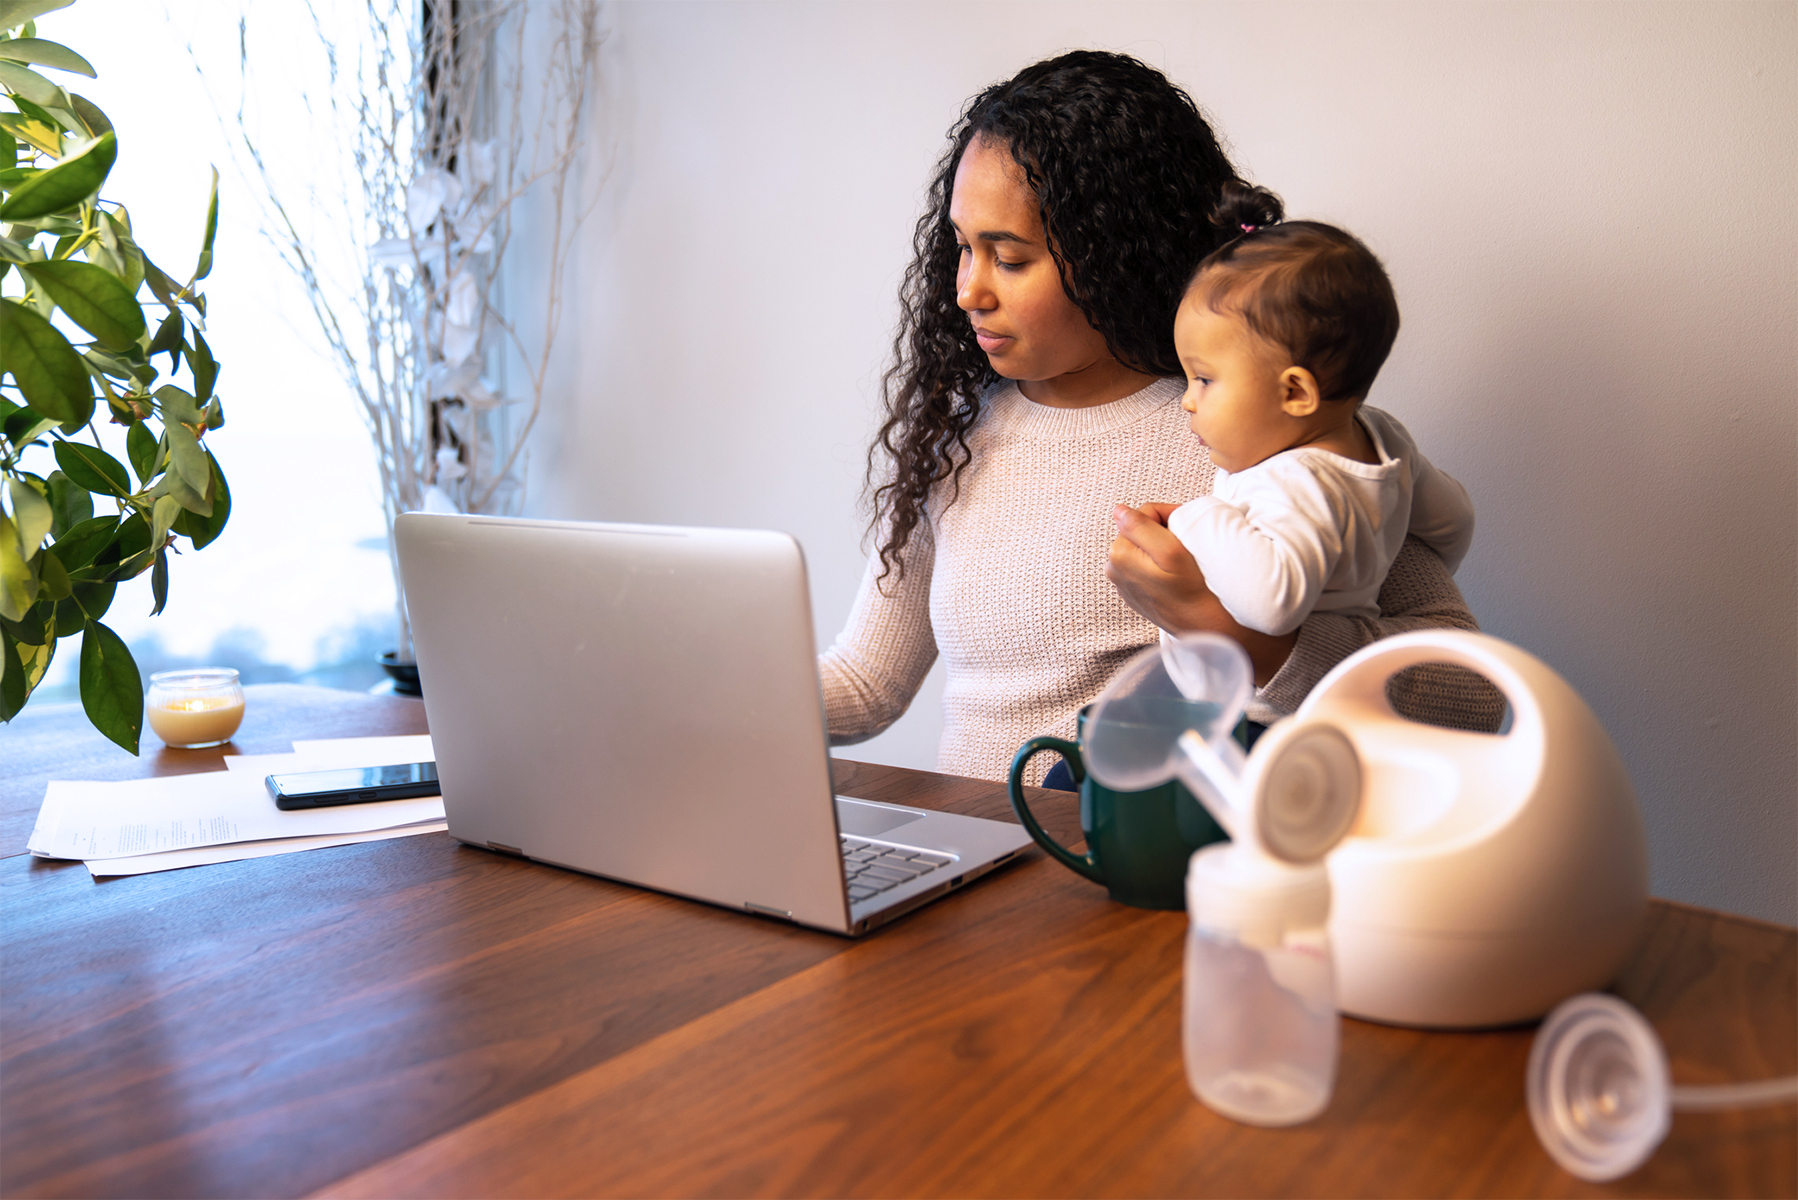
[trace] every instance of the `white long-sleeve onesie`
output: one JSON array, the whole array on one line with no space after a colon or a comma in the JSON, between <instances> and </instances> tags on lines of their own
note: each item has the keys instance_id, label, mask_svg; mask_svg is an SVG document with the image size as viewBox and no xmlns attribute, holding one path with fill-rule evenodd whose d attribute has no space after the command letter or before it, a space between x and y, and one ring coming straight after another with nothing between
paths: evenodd
<instances>
[{"instance_id":1,"label":"white long-sleeve onesie","mask_svg":"<svg viewBox=\"0 0 1798 1200\"><path fill-rule=\"evenodd\" d=\"M1298 446L1237 473L1217 469L1212 493L1184 504L1169 517L1168 526L1194 556L1210 587L1234 618L1245 626L1276 635L1293 631L1314 611L1366 617L1377 615L1379 590L1408 531L1439 553L1451 573L1458 568L1471 542L1474 523L1473 505L1461 484L1435 467L1419 452L1404 425L1383 411L1363 406L1357 416L1372 442L1378 461L1368 465L1320 448Z\"/></svg>"}]
</instances>

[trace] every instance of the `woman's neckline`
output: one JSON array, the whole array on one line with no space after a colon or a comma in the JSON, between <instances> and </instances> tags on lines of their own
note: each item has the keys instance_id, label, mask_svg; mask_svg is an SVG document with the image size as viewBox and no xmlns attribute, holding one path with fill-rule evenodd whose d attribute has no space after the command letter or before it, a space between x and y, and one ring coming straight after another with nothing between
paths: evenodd
<instances>
[{"instance_id":1,"label":"woman's neckline","mask_svg":"<svg viewBox=\"0 0 1798 1200\"><path fill-rule=\"evenodd\" d=\"M1185 387L1185 379L1161 378L1126 396L1100 404L1076 408L1064 408L1040 404L1025 397L1014 381L1005 381L993 395L990 404L991 417L1017 433L1032 437L1055 439L1087 437L1134 423L1161 411L1171 402L1177 402Z\"/></svg>"},{"instance_id":2,"label":"woman's neckline","mask_svg":"<svg viewBox=\"0 0 1798 1200\"><path fill-rule=\"evenodd\" d=\"M1107 358L1081 371L1042 381L1014 381L1020 393L1042 407L1060 409L1080 409L1101 407L1136 394L1157 380L1155 376L1128 368L1114 359ZM1033 398L1026 391L1026 386L1050 396L1067 397L1070 393L1077 398L1067 399ZM1127 389L1105 399L1087 399L1091 395L1105 395L1120 388Z\"/></svg>"}]
</instances>

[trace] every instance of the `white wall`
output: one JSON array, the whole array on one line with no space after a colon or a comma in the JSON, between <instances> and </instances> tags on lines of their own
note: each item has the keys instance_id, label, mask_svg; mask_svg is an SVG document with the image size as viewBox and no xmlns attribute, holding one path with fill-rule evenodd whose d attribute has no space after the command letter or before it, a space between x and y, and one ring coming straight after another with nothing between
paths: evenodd
<instances>
[{"instance_id":1,"label":"white wall","mask_svg":"<svg viewBox=\"0 0 1798 1200\"><path fill-rule=\"evenodd\" d=\"M1164 69L1207 109L1248 175L1284 194L1290 211L1348 226L1384 255L1399 291L1405 328L1375 393L1474 494L1482 524L1459 580L1484 627L1545 657L1583 692L1612 730L1642 795L1657 894L1788 922L1798 921L1798 801L1793 749L1798 716L1798 398L1793 203L1798 141L1798 8L1793 5L1049 4L609 4L595 164L612 172L580 251L581 294L564 339L567 398L536 451L532 508L553 516L778 527L797 534L808 550L821 645L844 618L861 570L857 492L911 227L942 136L968 95L1037 58L1078 46L1129 51ZM928 766L937 728L933 692L893 732L852 754Z\"/></svg>"}]
</instances>

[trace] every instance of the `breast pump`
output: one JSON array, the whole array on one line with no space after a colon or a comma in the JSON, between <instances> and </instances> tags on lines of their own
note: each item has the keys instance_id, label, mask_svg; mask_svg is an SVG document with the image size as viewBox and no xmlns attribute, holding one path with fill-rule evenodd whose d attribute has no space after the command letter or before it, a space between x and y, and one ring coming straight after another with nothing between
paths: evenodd
<instances>
[{"instance_id":1,"label":"breast pump","mask_svg":"<svg viewBox=\"0 0 1798 1200\"><path fill-rule=\"evenodd\" d=\"M1229 735L1252 690L1251 666L1235 643L1209 634L1174 637L1134 658L1106 689L1087 720L1087 769L1111 789L1140 790L1176 777L1213 812L1234 843L1200 849L1189 868L1186 1052L1193 1089L1215 1110L1259 1124L1294 1124L1323 1109L1333 1080L1337 1029L1328 1002L1332 961L1337 1009L1379 1022L1449 1028L1510 1024L1550 1013L1533 1042L1525 1087L1532 1123L1545 1149L1568 1172L1591 1181L1615 1180L1641 1166L1666 1134L1671 1111L1753 1106L1798 1099L1798 1077L1707 1087L1672 1086L1662 1045L1641 1015L1617 997L1590 992L1610 981L1633 948L1646 902L1646 844L1627 773L1596 717L1566 682L1532 655L1492 637L1453 631L1422 631L1377 642L1347 659L1320 682L1294 716L1271 727L1246 756ZM1498 737L1419 725L1396 714L1386 696L1389 680L1407 667L1442 662L1473 669L1497 685L1512 705L1511 727Z\"/></svg>"}]
</instances>

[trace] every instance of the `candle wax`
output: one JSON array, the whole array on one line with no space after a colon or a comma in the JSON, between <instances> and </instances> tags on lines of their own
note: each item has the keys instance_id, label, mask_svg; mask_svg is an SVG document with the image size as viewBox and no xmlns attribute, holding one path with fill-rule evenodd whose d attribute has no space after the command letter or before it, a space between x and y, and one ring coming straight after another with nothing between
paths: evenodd
<instances>
[{"instance_id":1,"label":"candle wax","mask_svg":"<svg viewBox=\"0 0 1798 1200\"><path fill-rule=\"evenodd\" d=\"M237 696L173 697L149 708L147 715L152 730L166 744L176 748L224 742L236 732L244 716L244 700Z\"/></svg>"}]
</instances>

